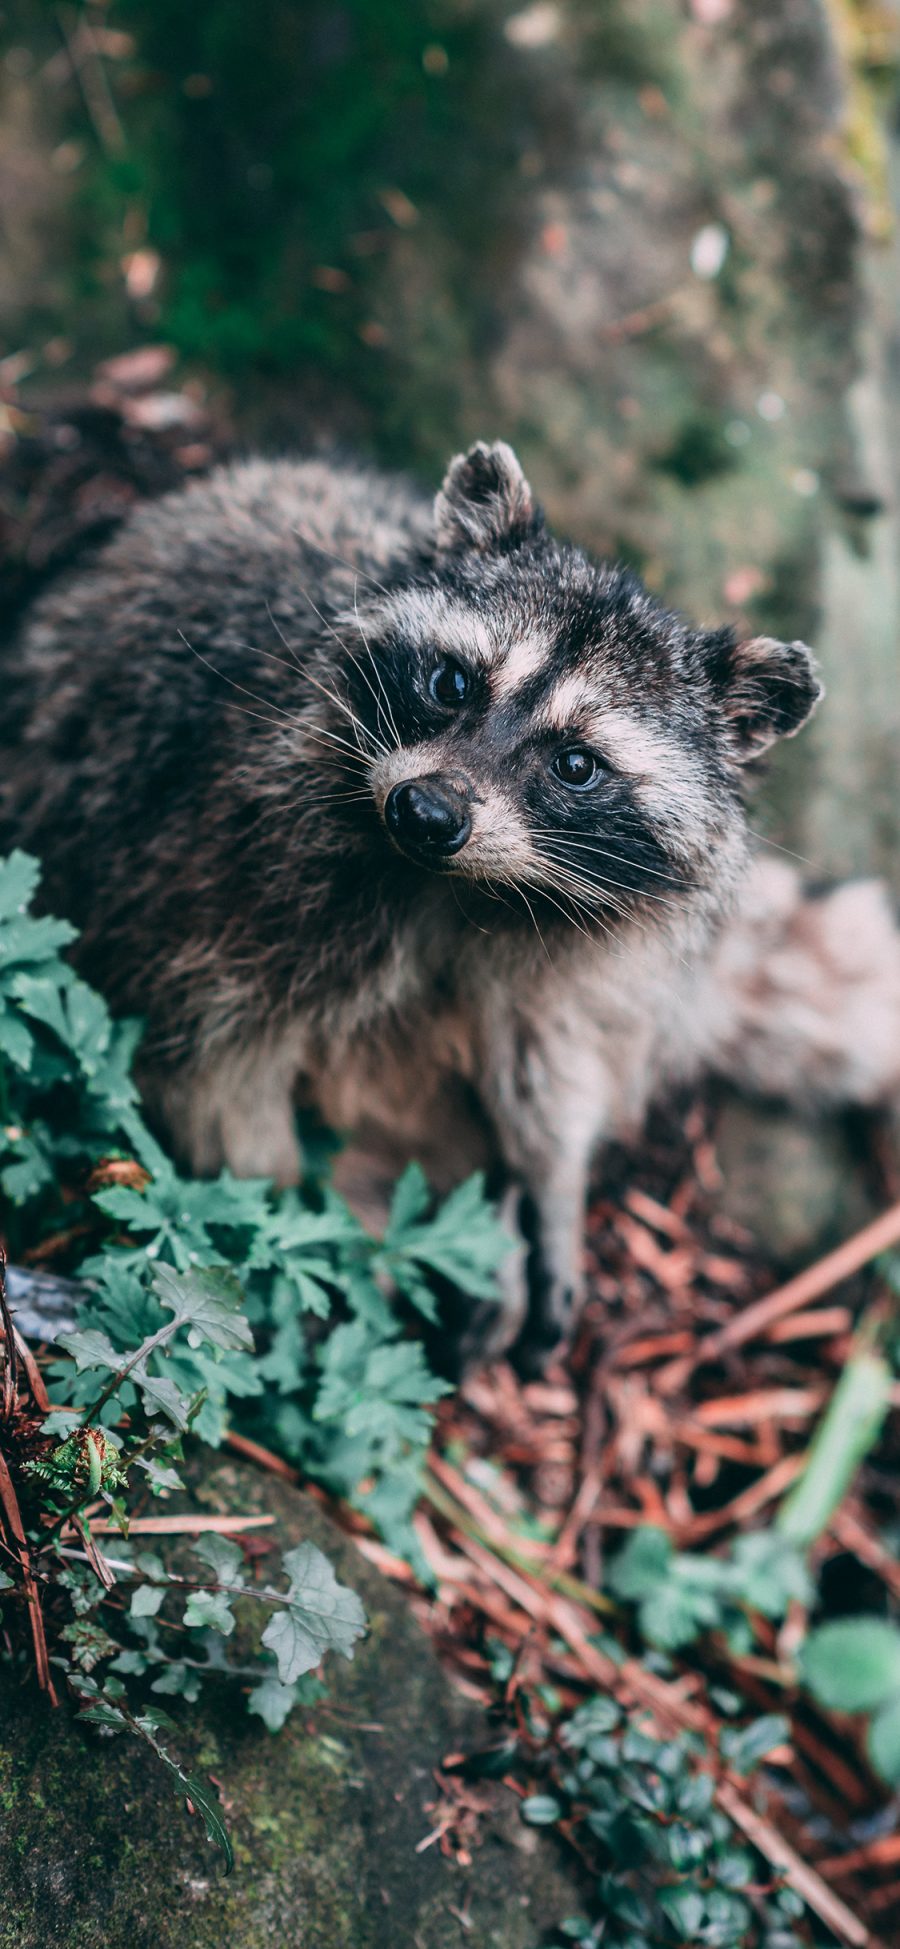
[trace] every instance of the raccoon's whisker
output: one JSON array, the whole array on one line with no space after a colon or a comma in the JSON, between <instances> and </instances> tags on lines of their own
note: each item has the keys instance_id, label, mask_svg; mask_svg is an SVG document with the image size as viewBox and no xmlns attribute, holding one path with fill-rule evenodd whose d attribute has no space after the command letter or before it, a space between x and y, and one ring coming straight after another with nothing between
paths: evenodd
<instances>
[{"instance_id":1,"label":"raccoon's whisker","mask_svg":"<svg viewBox=\"0 0 900 1949\"><path fill-rule=\"evenodd\" d=\"M318 607L303 584L298 582L300 592L324 627L348 656L353 660L353 654L346 642L333 625ZM348 706L341 701L336 695L332 693L332 701L352 719L353 714ZM306 665L300 665L302 675L311 682L317 682ZM387 746L373 737L373 742L380 748L380 755L387 755ZM268 613L283 642L283 635L269 607Z\"/></svg>"},{"instance_id":2,"label":"raccoon's whisker","mask_svg":"<svg viewBox=\"0 0 900 1949\"><path fill-rule=\"evenodd\" d=\"M240 643L239 647L246 650L252 655L259 655L289 670L292 676L302 672L302 667L294 656L291 662L284 658L278 656L274 653L265 649L260 645L245 643ZM286 648L290 647L285 643Z\"/></svg>"},{"instance_id":3,"label":"raccoon's whisker","mask_svg":"<svg viewBox=\"0 0 900 1949\"><path fill-rule=\"evenodd\" d=\"M357 593L358 581L354 585L354 616L367 654L372 665L376 680L383 697L390 730L395 742L395 749L399 750L402 742L394 717L389 695L378 667L377 660L369 644L359 616ZM362 665L357 665L363 675Z\"/></svg>"},{"instance_id":4,"label":"raccoon's whisker","mask_svg":"<svg viewBox=\"0 0 900 1949\"><path fill-rule=\"evenodd\" d=\"M606 885L594 887L563 870L566 881L570 882L570 897L576 898L575 889L580 891L583 902L587 894L594 900L601 895L606 905L610 906L614 914L649 939L653 938L654 926L643 920L633 907L610 894ZM675 958L685 970L690 971L690 964L682 954L675 949ZM591 907L592 917L599 921L599 917Z\"/></svg>"},{"instance_id":5,"label":"raccoon's whisker","mask_svg":"<svg viewBox=\"0 0 900 1949\"><path fill-rule=\"evenodd\" d=\"M814 863L805 856L777 842L766 834L753 828L748 825L746 829L751 836L763 844L808 867L813 868Z\"/></svg>"},{"instance_id":6,"label":"raccoon's whisker","mask_svg":"<svg viewBox=\"0 0 900 1949\"><path fill-rule=\"evenodd\" d=\"M320 725L304 723L302 727L304 734L311 742L319 744L334 758L337 751L342 757L342 769L353 772L368 780L371 775L371 761L357 751L356 746Z\"/></svg>"},{"instance_id":7,"label":"raccoon's whisker","mask_svg":"<svg viewBox=\"0 0 900 1949\"><path fill-rule=\"evenodd\" d=\"M273 612L268 598L265 605L268 618L282 645L292 659L293 665L300 674L304 675L304 666L295 649L286 636ZM305 594L305 590L300 591Z\"/></svg>"},{"instance_id":8,"label":"raccoon's whisker","mask_svg":"<svg viewBox=\"0 0 900 1949\"><path fill-rule=\"evenodd\" d=\"M304 670L302 665L295 659L293 664L289 664L286 660L258 646L243 643L241 647L246 649L252 654L258 654L273 662L291 670L292 674L297 674L315 682L308 671ZM361 757L366 758L370 755L364 752L356 736L354 741ZM335 695L332 700L341 707L339 698ZM351 717L353 713L347 712Z\"/></svg>"},{"instance_id":9,"label":"raccoon's whisker","mask_svg":"<svg viewBox=\"0 0 900 1949\"><path fill-rule=\"evenodd\" d=\"M304 679L314 686L346 716L354 731L354 741L361 756L372 756L371 752L366 754L360 741L360 732L365 737L378 755L387 755L387 748L382 741L369 731L349 705L347 705L331 687L323 683L308 670L303 670Z\"/></svg>"},{"instance_id":10,"label":"raccoon's whisker","mask_svg":"<svg viewBox=\"0 0 900 1949\"><path fill-rule=\"evenodd\" d=\"M236 690L249 697L263 706L266 711L273 711L290 724L295 726L302 721L295 715L285 710L272 700L261 696L219 669L192 644L180 628L177 633L187 649L216 676ZM259 715L248 711L248 715ZM271 722L275 720L265 719Z\"/></svg>"},{"instance_id":11,"label":"raccoon's whisker","mask_svg":"<svg viewBox=\"0 0 900 1949\"><path fill-rule=\"evenodd\" d=\"M648 900L676 909L680 903L674 898L641 888L630 888L627 884L611 878L604 873L602 881L596 882L596 892L604 892L609 888L632 894L635 899ZM547 846L541 857L551 857L561 865L568 865L564 855ZM590 887L595 883L589 880L583 880L583 884ZM600 853L600 859L616 857Z\"/></svg>"},{"instance_id":12,"label":"raccoon's whisker","mask_svg":"<svg viewBox=\"0 0 900 1949\"><path fill-rule=\"evenodd\" d=\"M285 711L278 705L239 683L217 667L196 648L179 629L178 634L188 650L215 675L234 689L263 705L266 713L272 711L294 728L304 731L308 735L312 732L320 732L322 737L343 748L355 759L361 759L360 769L368 777L368 765L361 750L336 734L321 726L309 726L302 716ZM245 714L270 724L277 730L281 728L276 719L266 714L250 711L246 707L234 706L243 709Z\"/></svg>"},{"instance_id":13,"label":"raccoon's whisker","mask_svg":"<svg viewBox=\"0 0 900 1949\"><path fill-rule=\"evenodd\" d=\"M551 957L533 909L524 890L524 886L520 884L517 890L525 904L541 946L549 963L553 965Z\"/></svg>"},{"instance_id":14,"label":"raccoon's whisker","mask_svg":"<svg viewBox=\"0 0 900 1949\"><path fill-rule=\"evenodd\" d=\"M304 545L309 546L350 573L360 576L385 595L390 596L392 591L375 576L336 552L326 547L315 538L306 534L299 528L294 528L293 532Z\"/></svg>"},{"instance_id":15,"label":"raccoon's whisker","mask_svg":"<svg viewBox=\"0 0 900 1949\"><path fill-rule=\"evenodd\" d=\"M571 904L567 907L562 906L553 896L546 885L529 881L529 885L535 885L537 889L562 916L567 923L573 926L590 942L592 937L587 926L577 917L581 910L566 888L557 889L564 899L568 897ZM592 916L603 932L608 934L610 939L614 938L598 917Z\"/></svg>"},{"instance_id":16,"label":"raccoon's whisker","mask_svg":"<svg viewBox=\"0 0 900 1949\"><path fill-rule=\"evenodd\" d=\"M595 840L588 837L567 834L563 837L559 828L536 828L532 829L536 837L549 837L567 845L575 845L582 849L595 851L612 863L630 866L638 864L624 856L610 851ZM690 882L676 878L666 870L639 863L637 870L657 878L661 878L674 887L685 890L690 890Z\"/></svg>"},{"instance_id":17,"label":"raccoon's whisker","mask_svg":"<svg viewBox=\"0 0 900 1949\"><path fill-rule=\"evenodd\" d=\"M351 661L361 677L374 701L376 712L376 725L380 731L383 716L382 707L382 701L372 684L366 670L356 655L347 647L347 653ZM400 745L399 735L391 717L389 728L394 739L394 750L399 749ZM368 651L376 676L381 681L372 653Z\"/></svg>"}]
</instances>

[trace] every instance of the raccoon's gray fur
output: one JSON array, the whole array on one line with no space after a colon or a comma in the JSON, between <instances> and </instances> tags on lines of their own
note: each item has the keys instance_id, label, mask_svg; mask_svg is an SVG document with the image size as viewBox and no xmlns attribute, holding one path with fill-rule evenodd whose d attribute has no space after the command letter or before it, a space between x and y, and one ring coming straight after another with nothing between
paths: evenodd
<instances>
[{"instance_id":1,"label":"raccoon's gray fur","mask_svg":"<svg viewBox=\"0 0 900 1949\"><path fill-rule=\"evenodd\" d=\"M528 1335L546 1346L563 1332L578 1290L582 1216L589 1162L605 1140L635 1131L654 1092L710 1063L770 1091L872 1102L896 1092L900 1075L900 948L879 891L862 886L809 902L788 867L749 869L741 767L806 720L820 689L806 646L693 629L655 603L632 575L552 538L511 449L481 444L452 462L434 507L377 473L323 463L246 462L139 510L93 563L39 602L8 656L0 839L29 847L45 861L45 900L80 925L79 964L116 1007L147 1018L142 1075L149 1101L194 1170L297 1176L296 1103L306 1101L354 1140L340 1163L347 1192L361 1205L413 1154L441 1187L483 1162L528 1195L536 1223ZM515 1331L513 1305L496 1338Z\"/></svg>"}]
</instances>

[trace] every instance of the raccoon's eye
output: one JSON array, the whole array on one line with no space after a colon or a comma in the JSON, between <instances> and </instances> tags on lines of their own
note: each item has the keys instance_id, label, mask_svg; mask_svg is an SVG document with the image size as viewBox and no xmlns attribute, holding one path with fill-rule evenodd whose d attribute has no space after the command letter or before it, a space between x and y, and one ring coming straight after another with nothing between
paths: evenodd
<instances>
[{"instance_id":1,"label":"raccoon's eye","mask_svg":"<svg viewBox=\"0 0 900 1949\"><path fill-rule=\"evenodd\" d=\"M428 686L432 698L444 708L454 708L463 703L468 693L469 685L469 675L453 657L445 656L436 663L430 675Z\"/></svg>"},{"instance_id":2,"label":"raccoon's eye","mask_svg":"<svg viewBox=\"0 0 900 1949\"><path fill-rule=\"evenodd\" d=\"M594 784L601 773L602 767L595 754L585 747L575 746L558 753L552 762L551 769L558 779L570 789L582 790Z\"/></svg>"}]
</instances>

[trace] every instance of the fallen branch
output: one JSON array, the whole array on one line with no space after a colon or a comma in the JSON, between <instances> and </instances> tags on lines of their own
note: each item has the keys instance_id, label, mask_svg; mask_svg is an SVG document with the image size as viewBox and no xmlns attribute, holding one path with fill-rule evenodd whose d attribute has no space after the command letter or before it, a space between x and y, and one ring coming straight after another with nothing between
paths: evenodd
<instances>
[{"instance_id":1,"label":"fallen branch","mask_svg":"<svg viewBox=\"0 0 900 1949\"><path fill-rule=\"evenodd\" d=\"M666 1395L680 1390L698 1366L714 1361L760 1335L775 1322L806 1307L854 1275L877 1256L900 1243L900 1202L771 1294L734 1314L723 1326L701 1339L693 1353L671 1363L655 1377L658 1390Z\"/></svg>"}]
</instances>

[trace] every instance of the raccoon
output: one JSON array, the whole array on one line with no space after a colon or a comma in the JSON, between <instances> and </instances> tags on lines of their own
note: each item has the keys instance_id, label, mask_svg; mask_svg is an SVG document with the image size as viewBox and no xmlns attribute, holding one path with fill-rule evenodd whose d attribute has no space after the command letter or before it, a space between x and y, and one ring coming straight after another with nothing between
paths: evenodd
<instances>
[{"instance_id":1,"label":"raccoon","mask_svg":"<svg viewBox=\"0 0 900 1949\"><path fill-rule=\"evenodd\" d=\"M151 1110L190 1169L298 1179L297 1107L305 1105L350 1138L337 1170L349 1198L372 1222L395 1171L415 1156L439 1190L481 1165L524 1215L531 1244L527 1278L514 1254L491 1339L537 1365L566 1334L579 1299L582 1225L589 1170L605 1142L634 1135L653 1096L709 1065L756 1087L814 1101L887 1101L900 1085L900 945L884 896L870 885L807 899L791 867L751 864L741 778L748 763L803 726L822 690L806 645L692 627L651 597L632 573L554 538L510 447L480 443L453 459L433 506L410 487L371 470L321 461L244 461L138 510L91 564L39 600L6 658L0 834L43 858L46 902L78 923L77 961L114 1007L145 1018L141 1080Z\"/></svg>"}]
</instances>

